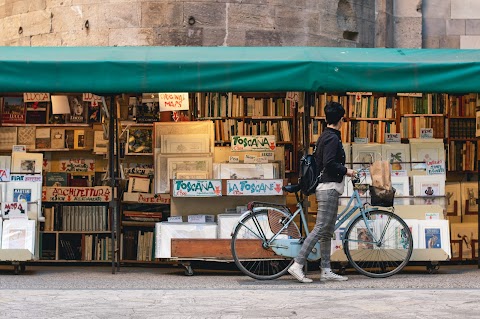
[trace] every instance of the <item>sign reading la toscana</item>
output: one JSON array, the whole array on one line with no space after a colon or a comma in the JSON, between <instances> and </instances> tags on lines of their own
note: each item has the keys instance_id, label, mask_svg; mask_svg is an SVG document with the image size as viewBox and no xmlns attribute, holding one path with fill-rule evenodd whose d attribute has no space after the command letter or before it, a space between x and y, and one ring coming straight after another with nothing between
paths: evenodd
<instances>
[{"instance_id":1,"label":"sign reading la toscana","mask_svg":"<svg viewBox=\"0 0 480 319\"><path fill-rule=\"evenodd\" d=\"M276 139L275 135L264 135L260 136L232 136L231 143L231 151L271 151L275 150L276 146Z\"/></svg>"},{"instance_id":2,"label":"sign reading la toscana","mask_svg":"<svg viewBox=\"0 0 480 319\"><path fill-rule=\"evenodd\" d=\"M221 180L173 180L173 197L207 197L222 196L222 184Z\"/></svg>"},{"instance_id":3,"label":"sign reading la toscana","mask_svg":"<svg viewBox=\"0 0 480 319\"><path fill-rule=\"evenodd\" d=\"M227 180L227 195L232 196L241 196L264 195L283 195L283 191L282 188L283 184L283 180L279 179L274 180Z\"/></svg>"}]
</instances>

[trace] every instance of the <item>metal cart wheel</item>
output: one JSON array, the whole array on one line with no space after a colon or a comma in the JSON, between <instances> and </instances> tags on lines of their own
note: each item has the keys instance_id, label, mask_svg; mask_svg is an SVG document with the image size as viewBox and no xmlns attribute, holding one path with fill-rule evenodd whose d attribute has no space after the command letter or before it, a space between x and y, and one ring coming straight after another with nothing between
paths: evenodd
<instances>
[{"instance_id":1,"label":"metal cart wheel","mask_svg":"<svg viewBox=\"0 0 480 319\"><path fill-rule=\"evenodd\" d=\"M430 274L434 274L438 273L439 268L440 268L437 262L432 262L429 264L427 264L426 268L428 273Z\"/></svg>"},{"instance_id":2,"label":"metal cart wheel","mask_svg":"<svg viewBox=\"0 0 480 319\"><path fill-rule=\"evenodd\" d=\"M188 276L193 276L194 274L193 270L190 263L182 263L182 265L185 269L184 272L185 270L185 275Z\"/></svg>"}]
</instances>

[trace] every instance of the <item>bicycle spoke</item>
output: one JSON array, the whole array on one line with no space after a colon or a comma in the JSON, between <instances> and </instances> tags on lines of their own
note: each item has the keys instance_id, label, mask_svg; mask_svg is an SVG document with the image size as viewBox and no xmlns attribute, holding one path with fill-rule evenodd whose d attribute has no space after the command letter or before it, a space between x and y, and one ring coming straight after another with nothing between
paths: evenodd
<instances>
[{"instance_id":1,"label":"bicycle spoke","mask_svg":"<svg viewBox=\"0 0 480 319\"><path fill-rule=\"evenodd\" d=\"M396 215L390 212L380 211L372 211L366 215L366 220L361 216L357 217L345 233L345 252L350 263L361 273L372 277L388 277L400 271L408 263L413 249L413 245L410 230L403 220Z\"/></svg>"}]
</instances>

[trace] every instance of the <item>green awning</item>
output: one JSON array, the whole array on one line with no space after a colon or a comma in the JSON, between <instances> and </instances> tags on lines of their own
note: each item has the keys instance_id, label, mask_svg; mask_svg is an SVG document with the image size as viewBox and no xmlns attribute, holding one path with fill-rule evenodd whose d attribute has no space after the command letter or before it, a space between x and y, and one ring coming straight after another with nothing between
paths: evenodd
<instances>
[{"instance_id":1,"label":"green awning","mask_svg":"<svg viewBox=\"0 0 480 319\"><path fill-rule=\"evenodd\" d=\"M294 91L338 92L349 91L398 92L441 92L452 93L479 92L480 74L480 50L438 49L332 48L328 47L0 47L0 92L89 92L101 94L112 93L175 92L261 92Z\"/></svg>"}]
</instances>

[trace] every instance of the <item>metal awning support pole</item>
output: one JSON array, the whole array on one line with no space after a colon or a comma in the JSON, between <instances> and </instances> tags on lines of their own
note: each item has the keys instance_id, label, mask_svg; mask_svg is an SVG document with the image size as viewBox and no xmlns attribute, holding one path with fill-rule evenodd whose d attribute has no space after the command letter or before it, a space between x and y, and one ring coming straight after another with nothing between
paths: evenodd
<instances>
[{"instance_id":1,"label":"metal awning support pole","mask_svg":"<svg viewBox=\"0 0 480 319\"><path fill-rule=\"evenodd\" d=\"M115 265L116 255L115 251L116 231L116 224L118 223L118 219L116 218L117 208L116 189L115 166L115 144L117 139L115 135L116 111L115 100L115 96L111 94L110 99L110 103L109 130L108 134L109 140L108 160L109 164L109 180L112 194L109 205L110 216L111 240L112 274L115 274Z\"/></svg>"}]
</instances>

